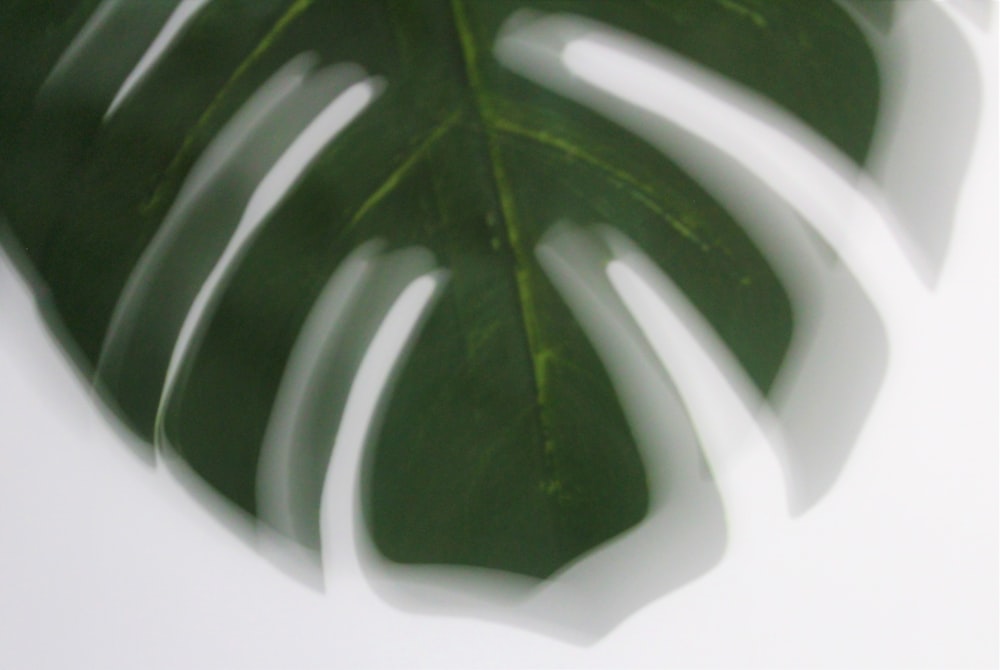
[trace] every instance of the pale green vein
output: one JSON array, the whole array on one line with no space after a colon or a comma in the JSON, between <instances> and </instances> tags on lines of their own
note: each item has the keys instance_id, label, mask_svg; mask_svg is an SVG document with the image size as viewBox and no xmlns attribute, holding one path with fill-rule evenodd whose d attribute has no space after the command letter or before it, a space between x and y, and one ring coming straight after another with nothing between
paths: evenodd
<instances>
[{"instance_id":1,"label":"pale green vein","mask_svg":"<svg viewBox=\"0 0 1000 670\"><path fill-rule=\"evenodd\" d=\"M456 123L461 115L460 111L456 111L438 125L382 183L365 201L357 210L346 225L342 234L350 232L367 214L374 207L386 197L427 153L437 141L447 133Z\"/></svg>"},{"instance_id":2,"label":"pale green vein","mask_svg":"<svg viewBox=\"0 0 1000 670\"><path fill-rule=\"evenodd\" d=\"M518 217L512 194L512 188L500 157L492 129L494 116L483 92L483 86L478 67L478 54L463 3L459 0L452 0L451 4L464 58L469 85L474 94L477 108L487 131L487 145L507 237L515 262L515 277L525 334L531 358L545 454L552 454L555 450L546 410L550 401L548 378L548 358L544 356L540 325L537 318L537 309L531 284L531 250L527 248L520 234Z\"/></svg>"},{"instance_id":3,"label":"pale green vein","mask_svg":"<svg viewBox=\"0 0 1000 670\"><path fill-rule=\"evenodd\" d=\"M750 20L757 28L766 28L768 23L765 17L761 14L749 8L738 2L731 0L717 0L718 4L729 11L733 12Z\"/></svg>"},{"instance_id":4,"label":"pale green vein","mask_svg":"<svg viewBox=\"0 0 1000 670\"><path fill-rule=\"evenodd\" d=\"M167 194L168 189L176 176L190 158L196 147L196 141L201 132L209 125L234 87L245 74L273 44L294 20L313 4L314 0L296 0L277 21L251 52L240 64L218 92L187 134L180 148L159 178L158 184L149 200L141 206L140 210L143 215L147 215L155 209Z\"/></svg>"},{"instance_id":5,"label":"pale green vein","mask_svg":"<svg viewBox=\"0 0 1000 670\"><path fill-rule=\"evenodd\" d=\"M493 119L493 125L498 131L532 140L538 143L560 151L574 159L592 166L602 171L612 180L630 187L630 195L659 217L663 219L681 235L706 251L711 247L697 235L691 227L667 212L656 200L655 190L626 171L609 164L572 143L547 132L527 128L502 118Z\"/></svg>"}]
</instances>

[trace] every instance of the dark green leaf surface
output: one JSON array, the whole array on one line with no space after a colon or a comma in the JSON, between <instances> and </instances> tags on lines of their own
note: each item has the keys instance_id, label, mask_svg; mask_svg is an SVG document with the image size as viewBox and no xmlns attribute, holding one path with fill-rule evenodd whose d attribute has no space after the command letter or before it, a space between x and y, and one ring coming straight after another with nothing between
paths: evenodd
<instances>
[{"instance_id":1,"label":"dark green leaf surface","mask_svg":"<svg viewBox=\"0 0 1000 670\"><path fill-rule=\"evenodd\" d=\"M450 275L394 384L366 458L366 518L377 548L396 562L470 564L543 577L642 520L650 503L644 467L617 394L589 340L535 259L534 250L547 229L559 220L610 223L638 243L702 311L762 391L769 390L786 352L795 322L785 290L738 223L663 154L607 120L506 70L491 55L498 31L517 9L569 13L600 21L687 56L765 95L809 124L860 163L870 143L877 107L878 76L862 34L833 2L790 0L659 0L640 2L463 0L312 2L212 2L117 115L104 125L97 103L32 107L35 91L94 3L56 13L41 2L7 4L0 12L3 164L0 203L47 286L84 365L95 369L115 305L139 257L155 234L193 164L235 111L273 72L304 51L315 51L324 64L351 62L386 80L385 91L322 154L274 213L237 268L194 349L183 363L182 380L160 420L167 440L209 484L248 513L257 514L258 460L272 406L295 339L326 281L360 244L379 238L391 249L425 247ZM152 348L134 347L122 362L120 375L97 380L108 402L137 434L152 440L167 361ZM334 436L331 429L315 445L320 471ZM26 30L29 59L10 40Z\"/></svg>"}]
</instances>

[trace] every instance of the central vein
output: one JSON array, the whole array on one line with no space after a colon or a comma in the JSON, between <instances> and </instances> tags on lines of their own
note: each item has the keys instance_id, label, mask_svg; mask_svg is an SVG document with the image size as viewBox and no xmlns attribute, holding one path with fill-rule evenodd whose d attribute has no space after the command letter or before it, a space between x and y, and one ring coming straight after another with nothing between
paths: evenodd
<instances>
[{"instance_id":1,"label":"central vein","mask_svg":"<svg viewBox=\"0 0 1000 670\"><path fill-rule=\"evenodd\" d=\"M545 410L549 400L546 367L548 357L543 346L532 284L532 262L531 251L521 237L516 209L509 180L497 147L496 115L484 93L484 88L478 67L478 53L462 0L450 0L464 58L466 71L476 108L484 127L490 162L495 182L507 239L514 258L516 283L524 329L531 359L545 453L550 455L554 449Z\"/></svg>"}]
</instances>

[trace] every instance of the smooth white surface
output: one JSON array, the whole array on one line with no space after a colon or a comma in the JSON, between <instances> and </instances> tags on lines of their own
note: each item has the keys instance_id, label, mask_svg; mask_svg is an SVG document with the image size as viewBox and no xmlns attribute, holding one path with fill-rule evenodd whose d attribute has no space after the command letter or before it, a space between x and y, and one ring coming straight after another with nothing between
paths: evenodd
<instances>
[{"instance_id":1,"label":"smooth white surface","mask_svg":"<svg viewBox=\"0 0 1000 670\"><path fill-rule=\"evenodd\" d=\"M160 60L183 30L205 5L209 0L181 0L156 37L139 61L122 84L104 115L105 120L111 117L122 103L148 73Z\"/></svg>"},{"instance_id":2,"label":"smooth white surface","mask_svg":"<svg viewBox=\"0 0 1000 670\"><path fill-rule=\"evenodd\" d=\"M143 466L106 424L36 318L27 292L4 258L0 266L0 667L85 668L433 667L836 666L965 666L998 664L998 336L995 70L991 61L988 124L955 226L955 235L938 287L906 331L893 336L889 374L839 484L818 506L765 543L726 558L715 570L640 611L591 647L578 647L526 629L462 617L406 613L383 602L361 580L335 583L326 595L305 588L263 559L221 525L165 471Z\"/></svg>"},{"instance_id":3,"label":"smooth white surface","mask_svg":"<svg viewBox=\"0 0 1000 670\"><path fill-rule=\"evenodd\" d=\"M704 457L723 500L730 548L759 540L762 534L769 535L785 523L789 507L782 468L756 415L751 412L727 375L720 368L719 356L731 355L714 336L710 325L677 287L663 274L660 286L670 289L670 302L664 303L648 281L655 275L643 275L626 262L614 261L608 264L607 274L636 321L641 325L650 345L676 385L699 440ZM725 360L728 370L738 370L736 360ZM743 380L745 389L751 388L749 380Z\"/></svg>"}]
</instances>

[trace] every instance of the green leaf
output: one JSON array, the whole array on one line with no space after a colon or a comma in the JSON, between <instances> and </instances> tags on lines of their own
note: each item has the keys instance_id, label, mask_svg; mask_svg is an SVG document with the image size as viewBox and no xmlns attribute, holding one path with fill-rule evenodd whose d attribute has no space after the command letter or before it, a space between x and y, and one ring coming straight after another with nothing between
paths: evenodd
<instances>
[{"instance_id":1,"label":"green leaf","mask_svg":"<svg viewBox=\"0 0 1000 670\"><path fill-rule=\"evenodd\" d=\"M262 454L294 351L332 279L360 258L370 260L376 277L338 316L341 353L317 357L295 429L299 453L288 466L294 519L279 530L318 548L320 495L341 412L364 349L393 299L411 280L438 267L447 273L387 393L365 452L363 502L368 531L381 554L397 562L472 565L544 577L640 522L650 509L650 492L636 433L603 358L537 257L538 245L558 221L609 224L639 245L709 322L765 395L782 366L796 322L785 288L741 225L663 152L592 110L511 72L493 55L498 36L518 10L575 15L613 27L691 60L758 93L794 115L859 163L867 155L878 105L878 74L863 36L837 4L815 0L657 0L615 3L578 0L260 1L216 0L201 11L113 116L103 117L118 82L142 53L135 45L95 47L94 58L123 70L103 83L56 95L42 85L97 3L82 2L72 11L34 0L1 9L0 202L21 245L44 281L80 365L121 420L140 437L170 446L216 491L243 510L271 522L260 501ZM318 155L235 255L186 348L175 349L195 299L226 247L259 181L327 99L367 79L375 97ZM279 108L232 168L193 196L195 177L238 125L247 101L297 67L315 86L298 107ZM159 11L123 19L151 40L173 3L151 3ZM310 51L319 64L295 60Z\"/></svg>"}]
</instances>

